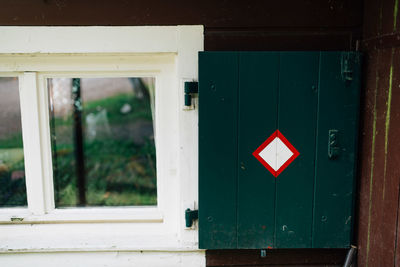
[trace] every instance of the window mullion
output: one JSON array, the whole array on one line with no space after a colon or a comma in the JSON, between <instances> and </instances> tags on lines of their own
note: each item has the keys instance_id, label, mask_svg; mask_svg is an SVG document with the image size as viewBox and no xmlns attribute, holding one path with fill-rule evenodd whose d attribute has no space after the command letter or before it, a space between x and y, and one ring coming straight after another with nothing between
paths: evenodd
<instances>
[{"instance_id":1,"label":"window mullion","mask_svg":"<svg viewBox=\"0 0 400 267\"><path fill-rule=\"evenodd\" d=\"M21 76L20 91L21 114L24 150L26 179L27 195L28 207L31 213L35 215L40 215L46 213L45 189L44 185L43 172L42 148L40 134L40 114L38 84L37 73L33 72L26 72Z\"/></svg>"},{"instance_id":2,"label":"window mullion","mask_svg":"<svg viewBox=\"0 0 400 267\"><path fill-rule=\"evenodd\" d=\"M55 207L54 196L53 176L52 159L51 140L51 136L49 118L49 100L47 84L47 79L42 75L37 76L38 94L38 102L39 118L40 124L39 126L41 142L42 168L43 172L42 176L44 189L44 197L46 212L52 211Z\"/></svg>"}]
</instances>

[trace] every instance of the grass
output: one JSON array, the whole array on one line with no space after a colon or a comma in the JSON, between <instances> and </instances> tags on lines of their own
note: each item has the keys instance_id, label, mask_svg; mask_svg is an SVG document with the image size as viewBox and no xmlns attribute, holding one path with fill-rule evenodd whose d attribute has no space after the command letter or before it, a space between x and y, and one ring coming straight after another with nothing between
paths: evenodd
<instances>
[{"instance_id":1,"label":"grass","mask_svg":"<svg viewBox=\"0 0 400 267\"><path fill-rule=\"evenodd\" d=\"M155 165L155 152L154 147L149 140L142 146L135 145L131 140L125 140L104 139L85 143L85 160L87 188L87 205L94 206L104 205L108 206L121 205L156 205L156 181L152 164ZM77 202L77 182L75 170L75 158L73 150L62 149L57 152L57 168L55 177L56 187L56 201L59 206L74 206Z\"/></svg>"}]
</instances>

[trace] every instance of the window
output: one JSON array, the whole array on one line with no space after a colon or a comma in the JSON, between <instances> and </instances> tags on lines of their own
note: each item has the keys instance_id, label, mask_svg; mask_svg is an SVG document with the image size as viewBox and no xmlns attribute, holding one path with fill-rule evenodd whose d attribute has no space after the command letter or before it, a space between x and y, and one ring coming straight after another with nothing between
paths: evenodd
<instances>
[{"instance_id":1,"label":"window","mask_svg":"<svg viewBox=\"0 0 400 267\"><path fill-rule=\"evenodd\" d=\"M186 208L195 208L197 197L197 110L185 111L183 105L183 82L197 79L197 53L203 49L203 29L198 26L165 27L0 27L0 75L15 84L19 81L20 103L26 190L26 204L0 206L0 235L7 241L0 244L0 249L53 251L76 250L112 251L116 250L197 249L197 232L192 230L185 230L184 212ZM21 149L21 143L12 148ZM3 147L0 135L0 152ZM24 166L20 165L18 170L22 171Z\"/></svg>"},{"instance_id":2,"label":"window","mask_svg":"<svg viewBox=\"0 0 400 267\"><path fill-rule=\"evenodd\" d=\"M44 55L32 57L22 55L18 56L2 57L3 61L23 69L29 67L31 71L17 72L20 82L22 128L26 174L27 208L22 214L11 214L6 221L19 220L26 222L90 221L95 220L122 221L132 222L137 221L165 222L173 195L177 192L167 187L176 175L177 163L170 164L171 154L176 154L178 147L178 137L175 133L178 123L173 106L177 101L170 92L174 82L176 56L172 52L156 56L132 54L116 55ZM160 135L155 139L155 132Z\"/></svg>"},{"instance_id":3,"label":"window","mask_svg":"<svg viewBox=\"0 0 400 267\"><path fill-rule=\"evenodd\" d=\"M155 83L153 77L114 77L110 78L48 78L50 125L52 149L52 160L55 201L55 207L94 206L128 206L157 205L156 176L156 159L154 133L154 103Z\"/></svg>"}]
</instances>

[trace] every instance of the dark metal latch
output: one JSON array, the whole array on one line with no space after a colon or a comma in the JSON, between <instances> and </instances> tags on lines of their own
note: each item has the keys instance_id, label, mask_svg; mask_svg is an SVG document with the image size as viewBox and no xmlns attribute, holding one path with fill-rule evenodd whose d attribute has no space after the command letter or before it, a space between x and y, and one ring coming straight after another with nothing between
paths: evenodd
<instances>
[{"instance_id":1,"label":"dark metal latch","mask_svg":"<svg viewBox=\"0 0 400 267\"><path fill-rule=\"evenodd\" d=\"M185 216L186 226L187 228L192 227L193 223L193 221L198 219L198 210L190 210L189 208L185 210Z\"/></svg>"},{"instance_id":2,"label":"dark metal latch","mask_svg":"<svg viewBox=\"0 0 400 267\"><path fill-rule=\"evenodd\" d=\"M192 104L192 100L193 94L199 93L198 92L198 82L185 82L184 85L184 104L186 107L190 107Z\"/></svg>"}]
</instances>

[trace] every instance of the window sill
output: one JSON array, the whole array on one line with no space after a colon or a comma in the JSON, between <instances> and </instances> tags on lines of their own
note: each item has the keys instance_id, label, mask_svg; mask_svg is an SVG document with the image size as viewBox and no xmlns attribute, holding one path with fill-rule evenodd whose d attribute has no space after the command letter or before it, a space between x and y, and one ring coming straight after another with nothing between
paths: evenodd
<instances>
[{"instance_id":1,"label":"window sill","mask_svg":"<svg viewBox=\"0 0 400 267\"><path fill-rule=\"evenodd\" d=\"M89 223L120 222L152 223L163 223L163 215L157 207L96 207L92 208L74 208L56 209L47 214L41 215L32 215L27 209L21 208L0 209L0 224L21 224L25 223L29 224L58 223Z\"/></svg>"},{"instance_id":2,"label":"window sill","mask_svg":"<svg viewBox=\"0 0 400 267\"><path fill-rule=\"evenodd\" d=\"M45 252L71 252L94 251L189 251L198 250L198 245L195 239L183 241L170 227L161 227L157 224L137 223L127 223L79 223L35 224L11 224L0 226L0 236L2 236L2 241L0 245L0 253Z\"/></svg>"}]
</instances>

